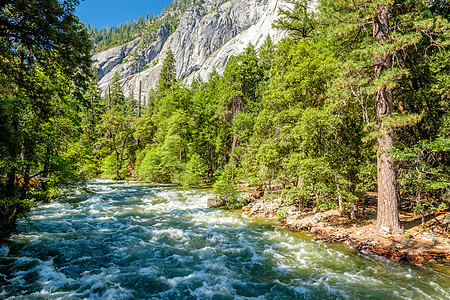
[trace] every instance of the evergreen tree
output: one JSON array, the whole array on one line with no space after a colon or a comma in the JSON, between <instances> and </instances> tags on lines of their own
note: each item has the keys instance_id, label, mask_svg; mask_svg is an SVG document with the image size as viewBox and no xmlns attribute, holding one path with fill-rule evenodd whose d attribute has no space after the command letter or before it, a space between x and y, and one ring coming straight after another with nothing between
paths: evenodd
<instances>
[{"instance_id":1,"label":"evergreen tree","mask_svg":"<svg viewBox=\"0 0 450 300\"><path fill-rule=\"evenodd\" d=\"M135 160L135 146L136 144L133 136L136 120L132 115L124 115L115 107L109 111L102 115L102 122L97 126L98 128L99 137L97 140L97 145L104 153L101 163L101 168L104 175L114 179L124 179L126 175L131 175L131 171L127 168Z\"/></svg>"},{"instance_id":2,"label":"evergreen tree","mask_svg":"<svg viewBox=\"0 0 450 300\"><path fill-rule=\"evenodd\" d=\"M176 79L175 60L174 55L170 47L167 52L164 60L162 69L159 76L158 83L157 91L160 97L170 92L173 92L175 87Z\"/></svg>"},{"instance_id":3,"label":"evergreen tree","mask_svg":"<svg viewBox=\"0 0 450 300\"><path fill-rule=\"evenodd\" d=\"M84 94L84 97L87 102L87 106L82 108L80 112L80 117L81 135L79 141L72 144L72 148L79 153L78 168L84 178L90 178L98 175L98 165L97 167L98 160L95 145L99 137L97 127L100 123L102 119L102 115L106 112L107 106L105 102L102 98L99 90L97 86L98 81L97 76L93 75L88 83L88 88Z\"/></svg>"},{"instance_id":4,"label":"evergreen tree","mask_svg":"<svg viewBox=\"0 0 450 300\"><path fill-rule=\"evenodd\" d=\"M119 72L116 72L112 80L110 90L108 96L112 107L118 107L121 112L125 109L125 97L123 94L120 81L120 77L118 73Z\"/></svg>"},{"instance_id":5,"label":"evergreen tree","mask_svg":"<svg viewBox=\"0 0 450 300\"><path fill-rule=\"evenodd\" d=\"M280 9L280 13L281 17L274 22L274 27L285 30L289 32L290 37L297 41L301 39L307 38L313 36L318 28L319 27L317 14L313 9L314 2L310 0L288 0L286 1L293 4L293 9Z\"/></svg>"},{"instance_id":6,"label":"evergreen tree","mask_svg":"<svg viewBox=\"0 0 450 300\"><path fill-rule=\"evenodd\" d=\"M269 34L265 40L263 44L259 49L258 53L259 57L259 64L258 64L262 69L264 72L265 76L264 80L267 81L269 77L269 72L272 66L272 61L274 57L275 46L274 46L271 38Z\"/></svg>"},{"instance_id":7,"label":"evergreen tree","mask_svg":"<svg viewBox=\"0 0 450 300\"><path fill-rule=\"evenodd\" d=\"M221 96L223 108L223 115L225 119L232 127L233 133L231 147L231 154L238 145L238 138L246 140L250 137L254 119L260 108L259 103L261 94L259 84L263 77L262 69L258 65L258 58L254 45L250 44L241 55L230 57L223 75L221 83L221 87L222 91Z\"/></svg>"},{"instance_id":8,"label":"evergreen tree","mask_svg":"<svg viewBox=\"0 0 450 300\"><path fill-rule=\"evenodd\" d=\"M221 105L219 101L219 96L221 92L219 87L220 77L215 68L208 78L208 81L204 83L198 80L192 85L194 92L190 113L194 116L196 133L193 137L193 147L208 167L208 179L211 180L214 174L221 165L223 167L226 162L226 154L220 151L223 147L225 141L222 140L224 127L224 122L222 117L218 116L217 111L221 109Z\"/></svg>"}]
</instances>

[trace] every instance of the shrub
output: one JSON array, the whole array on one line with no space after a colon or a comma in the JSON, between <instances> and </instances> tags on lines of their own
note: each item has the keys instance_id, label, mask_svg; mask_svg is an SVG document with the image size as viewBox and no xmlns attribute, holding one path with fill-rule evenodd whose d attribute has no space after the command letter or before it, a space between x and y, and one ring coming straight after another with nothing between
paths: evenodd
<instances>
[{"instance_id":1,"label":"shrub","mask_svg":"<svg viewBox=\"0 0 450 300\"><path fill-rule=\"evenodd\" d=\"M239 194L234 183L233 183L230 169L227 165L223 172L219 176L219 177L213 186L214 193L217 200L222 203L225 208L229 209L237 209L242 207L245 203L241 196Z\"/></svg>"},{"instance_id":2,"label":"shrub","mask_svg":"<svg viewBox=\"0 0 450 300\"><path fill-rule=\"evenodd\" d=\"M280 209L282 210L278 210L276 218L278 221L282 222L286 221L287 217L287 209Z\"/></svg>"}]
</instances>

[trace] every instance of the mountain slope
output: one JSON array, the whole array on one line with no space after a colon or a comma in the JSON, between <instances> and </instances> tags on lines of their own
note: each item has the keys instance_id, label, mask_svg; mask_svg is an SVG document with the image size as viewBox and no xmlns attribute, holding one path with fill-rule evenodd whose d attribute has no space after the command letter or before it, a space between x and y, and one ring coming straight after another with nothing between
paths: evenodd
<instances>
[{"instance_id":1,"label":"mountain slope","mask_svg":"<svg viewBox=\"0 0 450 300\"><path fill-rule=\"evenodd\" d=\"M118 72L125 95L136 98L141 81L143 95L147 94L150 89L155 87L161 67L167 51L170 47L175 56L177 76L183 78L188 85L197 75L205 79L215 67L220 74L224 69L229 56L239 54L250 43L258 47L262 44L267 35L271 36L273 41L277 42L284 36L283 32L276 31L271 25L278 15L279 8L288 4L280 0L203 0L200 5L195 5L188 8L180 15L177 29L170 35L170 23L165 23L155 32L146 37L140 37L124 45L95 54L93 58L98 69L99 86L102 91L106 91L115 73ZM165 14L176 14L180 12L172 11Z\"/></svg>"}]
</instances>

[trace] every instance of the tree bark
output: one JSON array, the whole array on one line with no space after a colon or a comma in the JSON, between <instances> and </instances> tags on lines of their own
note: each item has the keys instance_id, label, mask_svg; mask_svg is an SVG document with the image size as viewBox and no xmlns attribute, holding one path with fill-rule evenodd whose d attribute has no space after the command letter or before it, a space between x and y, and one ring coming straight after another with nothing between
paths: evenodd
<instances>
[{"instance_id":1,"label":"tree bark","mask_svg":"<svg viewBox=\"0 0 450 300\"><path fill-rule=\"evenodd\" d=\"M398 210L396 186L396 175L394 167L394 161L391 152L394 146L394 132L385 121L384 119L392 116L393 108L393 102L392 91L384 85L377 93L376 98L376 111L378 128L379 134L377 139L378 145L377 170L378 184L378 198L377 227L380 232L383 226L389 228L393 234L401 232L401 228L398 215ZM378 8L378 13L373 22L373 36L383 43L385 38L389 33L389 16L387 7L381 4ZM375 66L375 75L378 77L387 69L391 67L391 58L389 54L379 56L374 58Z\"/></svg>"},{"instance_id":2,"label":"tree bark","mask_svg":"<svg viewBox=\"0 0 450 300\"><path fill-rule=\"evenodd\" d=\"M297 188L301 188L302 186L302 177L300 174L297 182ZM302 211L302 199L303 198L299 197L299 211Z\"/></svg>"},{"instance_id":3,"label":"tree bark","mask_svg":"<svg viewBox=\"0 0 450 300\"><path fill-rule=\"evenodd\" d=\"M241 98L239 96L236 100L235 98L235 102L233 102L231 110L232 110L232 121L230 122L234 122L233 121L237 115L242 109L243 102ZM237 147L238 137L235 135L233 135L233 139L231 153L234 153L235 148Z\"/></svg>"},{"instance_id":4,"label":"tree bark","mask_svg":"<svg viewBox=\"0 0 450 300\"><path fill-rule=\"evenodd\" d=\"M338 181L337 175L335 174L336 187L338 196L338 200L339 212L342 212L343 208L342 197L340 190L340 187Z\"/></svg>"},{"instance_id":5,"label":"tree bark","mask_svg":"<svg viewBox=\"0 0 450 300\"><path fill-rule=\"evenodd\" d=\"M237 136L233 136L233 140L232 145L231 153L234 153L234 151L237 145L238 138Z\"/></svg>"},{"instance_id":6,"label":"tree bark","mask_svg":"<svg viewBox=\"0 0 450 300\"><path fill-rule=\"evenodd\" d=\"M139 96L137 106L138 106L137 111L137 119L140 120L141 116L141 102L142 86L142 81L140 81L139 84Z\"/></svg>"},{"instance_id":7,"label":"tree bark","mask_svg":"<svg viewBox=\"0 0 450 300\"><path fill-rule=\"evenodd\" d=\"M355 207L354 203L350 203L350 218L352 221L356 219L356 216Z\"/></svg>"},{"instance_id":8,"label":"tree bark","mask_svg":"<svg viewBox=\"0 0 450 300\"><path fill-rule=\"evenodd\" d=\"M421 217L422 227L424 227L425 223L425 210L423 202L421 199L421 190L419 190L418 193L417 200L420 205L421 211Z\"/></svg>"},{"instance_id":9,"label":"tree bark","mask_svg":"<svg viewBox=\"0 0 450 300\"><path fill-rule=\"evenodd\" d=\"M29 190L30 176L30 165L28 164L27 163L24 170L23 179L23 184L21 192L20 199L23 200L26 198L28 190Z\"/></svg>"}]
</instances>

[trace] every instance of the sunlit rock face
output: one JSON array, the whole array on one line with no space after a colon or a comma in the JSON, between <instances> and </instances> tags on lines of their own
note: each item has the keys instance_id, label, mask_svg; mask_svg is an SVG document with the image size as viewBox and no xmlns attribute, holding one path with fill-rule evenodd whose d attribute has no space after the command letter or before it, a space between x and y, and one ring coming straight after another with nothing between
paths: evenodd
<instances>
[{"instance_id":1,"label":"sunlit rock face","mask_svg":"<svg viewBox=\"0 0 450 300\"><path fill-rule=\"evenodd\" d=\"M93 56L99 79L99 86L102 92L106 91L115 73L119 74L125 96L136 98L139 92L139 83L141 83L143 95L147 95L150 89L156 86L158 76L168 49L173 51L176 61L176 68L177 76L185 81L189 85L197 75L205 80L214 68L220 73L224 71L226 63L230 56L239 54L251 43L258 48L269 34L275 44L287 33L272 28L273 21L277 19L279 9L290 5L280 0L203 0L201 6L194 6L187 9L180 17L180 21L176 31L170 34L168 23L162 26L159 30L146 37L140 37L124 45L98 53Z\"/></svg>"}]
</instances>

